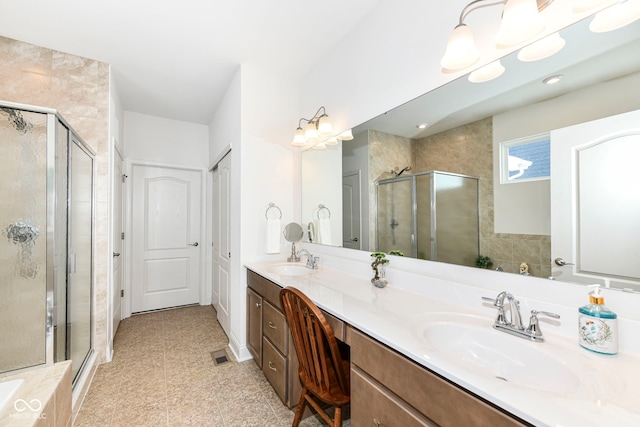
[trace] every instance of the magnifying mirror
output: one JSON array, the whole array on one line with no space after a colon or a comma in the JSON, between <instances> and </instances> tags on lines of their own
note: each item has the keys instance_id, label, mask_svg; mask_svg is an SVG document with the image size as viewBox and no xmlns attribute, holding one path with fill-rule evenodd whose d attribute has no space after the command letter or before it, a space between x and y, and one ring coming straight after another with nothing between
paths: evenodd
<instances>
[{"instance_id":1,"label":"magnifying mirror","mask_svg":"<svg viewBox=\"0 0 640 427\"><path fill-rule=\"evenodd\" d=\"M287 259L289 263L290 262L295 262L299 261L296 252L295 243L301 240L303 236L303 230L301 225L295 222L291 222L285 226L283 233L286 240L292 243L292 247L291 256Z\"/></svg>"}]
</instances>

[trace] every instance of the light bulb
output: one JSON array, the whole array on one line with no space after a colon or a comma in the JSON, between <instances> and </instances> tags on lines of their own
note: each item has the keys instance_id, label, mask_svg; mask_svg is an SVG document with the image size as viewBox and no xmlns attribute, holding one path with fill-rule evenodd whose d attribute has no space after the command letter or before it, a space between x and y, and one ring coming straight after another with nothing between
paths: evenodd
<instances>
[{"instance_id":1,"label":"light bulb","mask_svg":"<svg viewBox=\"0 0 640 427\"><path fill-rule=\"evenodd\" d=\"M319 118L318 125L318 133L321 135L330 135L332 132L332 125L328 115L324 114Z\"/></svg>"},{"instance_id":2,"label":"light bulb","mask_svg":"<svg viewBox=\"0 0 640 427\"><path fill-rule=\"evenodd\" d=\"M318 140L318 132L316 128L316 126L314 122L309 122L305 127L304 135L305 139L309 142Z\"/></svg>"},{"instance_id":3,"label":"light bulb","mask_svg":"<svg viewBox=\"0 0 640 427\"><path fill-rule=\"evenodd\" d=\"M352 130L350 129L346 130L339 134L337 138L344 141L349 140L353 140L354 136L353 138Z\"/></svg>"},{"instance_id":4,"label":"light bulb","mask_svg":"<svg viewBox=\"0 0 640 427\"><path fill-rule=\"evenodd\" d=\"M306 145L306 142L303 129L300 127L298 127L295 132L293 140L292 145L297 146L302 146Z\"/></svg>"},{"instance_id":5,"label":"light bulb","mask_svg":"<svg viewBox=\"0 0 640 427\"><path fill-rule=\"evenodd\" d=\"M498 48L508 48L528 41L532 39L543 31L545 27L544 22L538 12L536 0L508 0L505 5L501 24L498 32L496 36L496 43Z\"/></svg>"},{"instance_id":6,"label":"light bulb","mask_svg":"<svg viewBox=\"0 0 640 427\"><path fill-rule=\"evenodd\" d=\"M464 24L459 24L452 32L449 38L446 50L441 62L442 67L446 70L451 71L458 71L469 67L475 64L480 59L480 53L476 47L472 32L470 28Z\"/></svg>"}]
</instances>

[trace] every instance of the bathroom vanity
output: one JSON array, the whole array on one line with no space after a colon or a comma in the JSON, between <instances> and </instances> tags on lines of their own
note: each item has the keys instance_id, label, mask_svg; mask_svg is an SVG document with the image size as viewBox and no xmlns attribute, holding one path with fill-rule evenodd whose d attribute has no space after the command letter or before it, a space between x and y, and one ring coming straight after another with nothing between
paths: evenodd
<instances>
[{"instance_id":1,"label":"bathroom vanity","mask_svg":"<svg viewBox=\"0 0 640 427\"><path fill-rule=\"evenodd\" d=\"M542 328L546 338L544 343L532 342L494 330L495 310L490 304L482 302L482 297L497 296L492 291L407 273L393 277L390 285L382 289L373 287L363 273L369 271L369 265L346 265L342 259L332 263L323 263L318 270L305 271L303 264L288 269L268 263L256 262L247 265L248 301L248 340L256 361L287 406L297 404L297 362L279 306L278 293L281 287L294 286L306 294L334 321L336 335L351 346L352 425L454 426L462 425L512 426L533 425L539 426L640 425L640 410L637 406L640 380L640 360L634 353L609 357L581 350L575 341L554 332L554 323L544 322ZM394 286L394 280L403 277L403 286ZM282 329L283 336L275 334L272 325ZM549 307L530 307L523 299L523 307L545 309ZM419 289L411 284L419 281Z\"/></svg>"}]
</instances>

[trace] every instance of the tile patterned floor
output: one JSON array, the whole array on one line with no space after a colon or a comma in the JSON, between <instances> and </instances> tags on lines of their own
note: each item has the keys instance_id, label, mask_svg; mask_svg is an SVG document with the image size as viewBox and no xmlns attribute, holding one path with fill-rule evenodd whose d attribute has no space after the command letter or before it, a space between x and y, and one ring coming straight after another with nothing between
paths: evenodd
<instances>
[{"instance_id":1,"label":"tile patterned floor","mask_svg":"<svg viewBox=\"0 0 640 427\"><path fill-rule=\"evenodd\" d=\"M284 406L253 361L237 362L227 347L228 339L217 322L212 306L193 306L133 316L121 322L114 343L114 358L112 362L100 365L74 423L76 427L210 426L229 427L247 426L280 427L290 426L294 413ZM210 352L225 349L229 362L215 365ZM306 426L326 426L317 416L308 418L300 424ZM350 426L347 419L342 426Z\"/></svg>"}]
</instances>

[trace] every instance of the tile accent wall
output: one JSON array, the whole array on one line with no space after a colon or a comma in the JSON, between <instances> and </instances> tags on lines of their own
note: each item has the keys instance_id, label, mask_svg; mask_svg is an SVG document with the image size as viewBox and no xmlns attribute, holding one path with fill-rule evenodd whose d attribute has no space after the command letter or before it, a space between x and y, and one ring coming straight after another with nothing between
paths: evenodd
<instances>
[{"instance_id":1,"label":"tile accent wall","mask_svg":"<svg viewBox=\"0 0 640 427\"><path fill-rule=\"evenodd\" d=\"M369 179L372 185L376 180L393 177L389 170L394 168L401 169L407 165L412 167L411 173L433 170L462 174L479 178L480 252L493 260L494 264L493 268L502 267L506 272L518 273L521 261L528 264L530 274L539 277L547 277L551 275L551 243L550 236L494 233L493 158L493 143L492 118L487 118L424 138L416 140L369 130L369 156L370 174ZM375 186L370 185L370 223L375 225ZM370 226L370 241L375 243L375 228Z\"/></svg>"},{"instance_id":2,"label":"tile accent wall","mask_svg":"<svg viewBox=\"0 0 640 427\"><path fill-rule=\"evenodd\" d=\"M91 146L97 154L95 158L96 179L95 186L94 296L94 347L97 357L97 364L105 361L106 335L107 280L109 256L108 252L109 168L110 151L109 140L109 65L102 62L41 47L0 36L0 99L13 102L53 108L59 111L85 142Z\"/></svg>"}]
</instances>

